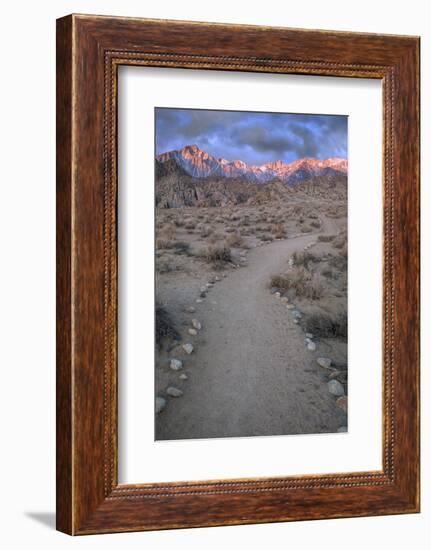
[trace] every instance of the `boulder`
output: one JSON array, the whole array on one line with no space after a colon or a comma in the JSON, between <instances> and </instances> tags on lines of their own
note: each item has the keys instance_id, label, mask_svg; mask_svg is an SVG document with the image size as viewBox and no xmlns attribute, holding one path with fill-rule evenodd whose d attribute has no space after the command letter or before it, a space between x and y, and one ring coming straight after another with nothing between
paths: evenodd
<instances>
[{"instance_id":1,"label":"boulder","mask_svg":"<svg viewBox=\"0 0 431 550\"><path fill-rule=\"evenodd\" d=\"M202 326L200 322L196 319L192 319L192 326L197 330L201 330Z\"/></svg>"},{"instance_id":2,"label":"boulder","mask_svg":"<svg viewBox=\"0 0 431 550\"><path fill-rule=\"evenodd\" d=\"M166 392L169 396L174 397L179 397L183 395L183 391L175 387L171 386L167 388Z\"/></svg>"},{"instance_id":3,"label":"boulder","mask_svg":"<svg viewBox=\"0 0 431 550\"><path fill-rule=\"evenodd\" d=\"M162 412L166 405L166 400L162 397L156 397L155 400L155 410L156 414L160 414L158 413Z\"/></svg>"},{"instance_id":4,"label":"boulder","mask_svg":"<svg viewBox=\"0 0 431 550\"><path fill-rule=\"evenodd\" d=\"M340 408L347 414L348 400L347 396L340 396L336 401L336 405Z\"/></svg>"},{"instance_id":5,"label":"boulder","mask_svg":"<svg viewBox=\"0 0 431 550\"><path fill-rule=\"evenodd\" d=\"M190 343L186 343L182 345L182 347L187 354L191 354L192 353L194 349L192 344Z\"/></svg>"},{"instance_id":6,"label":"boulder","mask_svg":"<svg viewBox=\"0 0 431 550\"><path fill-rule=\"evenodd\" d=\"M323 368L327 369L331 369L332 362L331 359L327 358L320 357L316 359L318 365Z\"/></svg>"},{"instance_id":7,"label":"boulder","mask_svg":"<svg viewBox=\"0 0 431 550\"><path fill-rule=\"evenodd\" d=\"M182 361L174 358L170 360L170 368L175 371L181 370L183 368L183 364Z\"/></svg>"},{"instance_id":8,"label":"boulder","mask_svg":"<svg viewBox=\"0 0 431 550\"><path fill-rule=\"evenodd\" d=\"M344 396L344 393L345 394L343 385L337 380L333 379L335 380L330 380L328 383L328 391L333 395L337 397Z\"/></svg>"}]
</instances>

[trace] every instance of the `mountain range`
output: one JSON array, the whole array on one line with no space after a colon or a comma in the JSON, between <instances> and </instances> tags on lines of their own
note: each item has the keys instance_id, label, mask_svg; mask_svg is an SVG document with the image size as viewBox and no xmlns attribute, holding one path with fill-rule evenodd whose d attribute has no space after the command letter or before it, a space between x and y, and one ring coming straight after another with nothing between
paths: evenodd
<instances>
[{"instance_id":1,"label":"mountain range","mask_svg":"<svg viewBox=\"0 0 431 550\"><path fill-rule=\"evenodd\" d=\"M347 176L348 163L346 159L338 158L330 158L323 160L308 158L299 159L287 164L281 160L258 165L251 165L241 160L228 161L222 158L217 158L202 150L195 144L186 146L179 150L169 151L156 156L156 177L162 176L176 172L182 175L186 175L196 178L208 178L213 177L241 179L251 183L264 184L274 180L278 180L290 186L295 185L311 178L326 176Z\"/></svg>"}]
</instances>

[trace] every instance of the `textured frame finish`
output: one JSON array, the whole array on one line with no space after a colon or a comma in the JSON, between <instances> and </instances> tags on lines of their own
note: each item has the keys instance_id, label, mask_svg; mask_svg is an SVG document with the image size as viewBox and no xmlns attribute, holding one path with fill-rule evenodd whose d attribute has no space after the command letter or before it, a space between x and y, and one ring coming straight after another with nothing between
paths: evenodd
<instances>
[{"instance_id":1,"label":"textured frame finish","mask_svg":"<svg viewBox=\"0 0 431 550\"><path fill-rule=\"evenodd\" d=\"M405 513L419 512L419 38L413 37L299 30L279 28L73 15L57 20L57 529L70 534L79 534ZM117 470L117 66L127 65L332 76L381 79L383 83L384 140L383 179L384 205L383 326L383 471L198 482L118 485Z\"/></svg>"}]
</instances>

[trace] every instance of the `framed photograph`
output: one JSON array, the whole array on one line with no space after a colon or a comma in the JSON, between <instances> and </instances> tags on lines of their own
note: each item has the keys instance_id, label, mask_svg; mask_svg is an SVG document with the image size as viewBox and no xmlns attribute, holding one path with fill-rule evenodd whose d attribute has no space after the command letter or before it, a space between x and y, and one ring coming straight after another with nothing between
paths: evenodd
<instances>
[{"instance_id":1,"label":"framed photograph","mask_svg":"<svg viewBox=\"0 0 431 550\"><path fill-rule=\"evenodd\" d=\"M419 37L77 15L71 15L57 20L57 529L71 535L407 513L419 512Z\"/></svg>"}]
</instances>

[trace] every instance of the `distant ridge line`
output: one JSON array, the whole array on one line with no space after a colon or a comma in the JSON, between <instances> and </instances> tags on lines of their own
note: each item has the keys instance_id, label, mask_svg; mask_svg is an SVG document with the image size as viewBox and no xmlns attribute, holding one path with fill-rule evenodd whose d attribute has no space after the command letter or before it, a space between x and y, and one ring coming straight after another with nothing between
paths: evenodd
<instances>
[{"instance_id":1,"label":"distant ridge line","mask_svg":"<svg viewBox=\"0 0 431 550\"><path fill-rule=\"evenodd\" d=\"M202 178L213 176L228 178L242 178L255 183L266 183L272 180L277 179L289 185L294 185L312 177L321 176L328 176L347 175L348 167L347 159L334 157L323 160L312 158L302 158L289 163L279 160L258 165L251 165L241 160L229 161L225 159L214 157L194 144L185 146L181 149L161 153L155 157L158 163L164 163L170 160L175 162L184 172L193 177Z\"/></svg>"}]
</instances>

